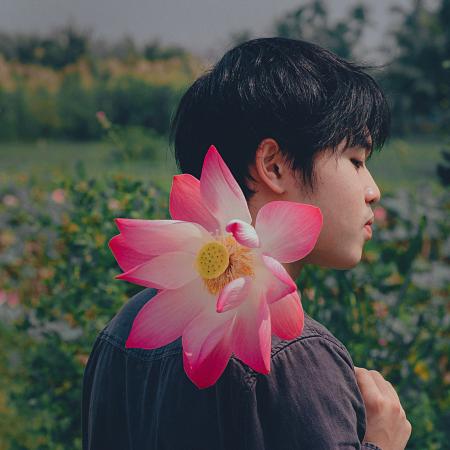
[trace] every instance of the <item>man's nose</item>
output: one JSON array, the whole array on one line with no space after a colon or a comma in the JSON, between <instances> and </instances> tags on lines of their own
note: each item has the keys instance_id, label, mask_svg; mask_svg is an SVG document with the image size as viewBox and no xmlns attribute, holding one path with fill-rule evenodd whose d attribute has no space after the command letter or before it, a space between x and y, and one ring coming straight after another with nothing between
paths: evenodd
<instances>
[{"instance_id":1,"label":"man's nose","mask_svg":"<svg viewBox=\"0 0 450 450\"><path fill-rule=\"evenodd\" d=\"M365 191L365 201L370 204L379 202L381 197L381 193L379 188L371 176L370 177L370 181Z\"/></svg>"}]
</instances>

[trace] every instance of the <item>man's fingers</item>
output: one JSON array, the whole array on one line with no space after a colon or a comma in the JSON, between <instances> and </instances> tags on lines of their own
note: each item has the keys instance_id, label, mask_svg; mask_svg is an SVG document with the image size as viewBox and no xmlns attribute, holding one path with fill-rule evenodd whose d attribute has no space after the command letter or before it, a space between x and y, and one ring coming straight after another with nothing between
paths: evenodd
<instances>
[{"instance_id":1,"label":"man's fingers","mask_svg":"<svg viewBox=\"0 0 450 450\"><path fill-rule=\"evenodd\" d=\"M390 396L392 395L392 391L390 390L386 381L379 371L371 370L370 369L369 374L375 382L381 393L385 395Z\"/></svg>"},{"instance_id":2,"label":"man's fingers","mask_svg":"<svg viewBox=\"0 0 450 450\"><path fill-rule=\"evenodd\" d=\"M395 389L391 383L386 380L386 384L387 384L389 390L398 402L400 403L400 400L398 395Z\"/></svg>"},{"instance_id":3,"label":"man's fingers","mask_svg":"<svg viewBox=\"0 0 450 450\"><path fill-rule=\"evenodd\" d=\"M378 402L381 397L381 392L377 384L371 375L370 375L368 370L363 368L355 367L355 373L358 385L362 394L365 403Z\"/></svg>"},{"instance_id":4,"label":"man's fingers","mask_svg":"<svg viewBox=\"0 0 450 450\"><path fill-rule=\"evenodd\" d=\"M367 425L364 440L380 443L380 448L393 448L404 449L407 441L411 435L412 429L393 386L378 372L374 370L368 370L363 368L355 367L355 376L362 395L366 411L366 421Z\"/></svg>"},{"instance_id":5,"label":"man's fingers","mask_svg":"<svg viewBox=\"0 0 450 450\"><path fill-rule=\"evenodd\" d=\"M355 366L355 372L358 384L363 395L368 393L369 389L374 391L370 393L372 400L376 395L376 390L375 392L373 384L375 384L379 392L384 396L392 399L400 404L400 400L397 393L392 385L389 381L385 380L383 376L378 371L361 368ZM373 383L372 385L371 380Z\"/></svg>"}]
</instances>

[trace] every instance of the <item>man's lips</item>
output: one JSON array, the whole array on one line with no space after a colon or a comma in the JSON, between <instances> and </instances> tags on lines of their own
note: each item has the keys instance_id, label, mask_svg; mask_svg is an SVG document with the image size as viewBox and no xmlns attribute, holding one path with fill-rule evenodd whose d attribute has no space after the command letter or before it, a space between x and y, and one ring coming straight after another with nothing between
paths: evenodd
<instances>
[{"instance_id":1,"label":"man's lips","mask_svg":"<svg viewBox=\"0 0 450 450\"><path fill-rule=\"evenodd\" d=\"M371 225L372 225L374 221L374 217L373 214L366 223L365 222L364 228L367 234L367 238L370 239L371 239L372 235L372 230Z\"/></svg>"},{"instance_id":2,"label":"man's lips","mask_svg":"<svg viewBox=\"0 0 450 450\"><path fill-rule=\"evenodd\" d=\"M369 225L370 226L373 224L374 220L374 216L372 216L365 224L365 226Z\"/></svg>"}]
</instances>

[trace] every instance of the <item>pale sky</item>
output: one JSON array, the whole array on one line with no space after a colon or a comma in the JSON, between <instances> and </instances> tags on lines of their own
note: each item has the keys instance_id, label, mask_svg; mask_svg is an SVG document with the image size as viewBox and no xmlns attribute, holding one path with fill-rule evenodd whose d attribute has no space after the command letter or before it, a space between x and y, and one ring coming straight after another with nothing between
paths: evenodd
<instances>
[{"instance_id":1,"label":"pale sky","mask_svg":"<svg viewBox=\"0 0 450 450\"><path fill-rule=\"evenodd\" d=\"M70 20L83 29L92 29L94 38L101 37L114 40L126 34L131 35L139 44L157 38L163 43L172 44L180 44L199 54L205 54L214 49L223 49L229 42L230 34L248 28L259 37L268 35L269 28L275 19L305 2L300 0L126 0L0 0L0 30L27 32L36 31L44 34L56 26L62 26ZM393 4L410 5L412 0L379 0L375 2L366 0L365 3L371 7L374 24L373 29L369 29L364 42L369 47L374 47L381 42L384 33L392 17L388 8ZM351 5L355 4L355 0L329 0L330 8L334 17L343 16Z\"/></svg>"}]
</instances>

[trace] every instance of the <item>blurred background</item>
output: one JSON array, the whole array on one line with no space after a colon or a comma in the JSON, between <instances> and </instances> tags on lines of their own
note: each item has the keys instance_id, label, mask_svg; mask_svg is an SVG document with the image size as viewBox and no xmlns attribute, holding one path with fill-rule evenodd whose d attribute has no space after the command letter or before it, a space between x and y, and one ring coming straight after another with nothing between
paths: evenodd
<instances>
[{"instance_id":1,"label":"blurred background","mask_svg":"<svg viewBox=\"0 0 450 450\"><path fill-rule=\"evenodd\" d=\"M168 200L172 177L178 172L168 145L168 128L179 98L192 81L233 45L254 37L281 36L311 40L348 59L379 66L370 73L383 85L392 106L392 137L381 153L375 152L368 165L383 193L375 212L374 238L366 244L362 263L349 271L332 271L310 266L297 279L305 310L329 328L348 348L356 365L378 370L395 386L414 429L407 449L449 449L450 397L449 341L450 229L450 0L329 1L321 0L249 0L133 1L3 0L0 4L0 341L0 450L38 449L68 450L81 448L80 403L83 371L96 336L130 296L144 288L114 279L120 271L107 245L110 238L118 233L113 218L168 218Z\"/></svg>"}]
</instances>

